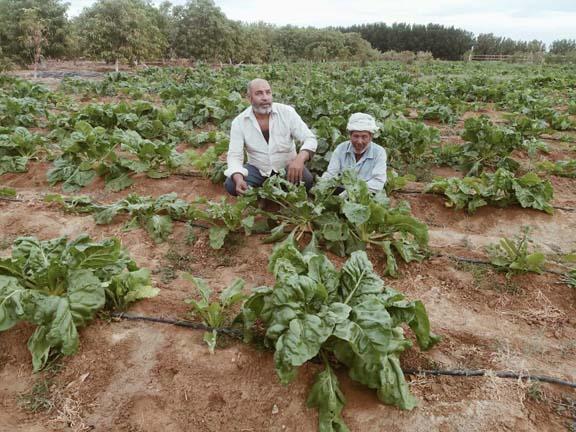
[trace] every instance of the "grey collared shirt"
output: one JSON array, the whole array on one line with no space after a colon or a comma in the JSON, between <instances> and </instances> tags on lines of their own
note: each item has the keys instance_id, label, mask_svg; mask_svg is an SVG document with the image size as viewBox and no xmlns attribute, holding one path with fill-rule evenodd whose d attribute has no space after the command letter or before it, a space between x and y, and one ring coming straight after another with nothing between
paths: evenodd
<instances>
[{"instance_id":1,"label":"grey collared shirt","mask_svg":"<svg viewBox=\"0 0 576 432\"><path fill-rule=\"evenodd\" d=\"M378 192L383 189L387 179L387 155L384 148L370 141L370 143L360 159L356 161L353 147L350 141L346 141L337 146L332 155L327 170L322 176L323 179L329 179L335 177L340 174L345 170L352 169L357 173L358 177L366 181L369 190L373 192Z\"/></svg>"}]
</instances>

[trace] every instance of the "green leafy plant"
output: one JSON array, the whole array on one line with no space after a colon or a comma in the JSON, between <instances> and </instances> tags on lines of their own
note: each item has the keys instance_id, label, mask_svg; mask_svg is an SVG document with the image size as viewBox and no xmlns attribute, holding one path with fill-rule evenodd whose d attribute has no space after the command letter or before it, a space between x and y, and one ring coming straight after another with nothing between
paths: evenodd
<instances>
[{"instance_id":1,"label":"green leafy plant","mask_svg":"<svg viewBox=\"0 0 576 432\"><path fill-rule=\"evenodd\" d=\"M483 116L468 118L465 122L462 137L467 142L461 147L460 160L460 167L468 176L482 173L487 167L492 168L501 167L511 170L516 170L519 166L517 162L511 159L509 156L511 152L522 145L522 135L511 127L494 125L487 116Z\"/></svg>"},{"instance_id":2,"label":"green leafy plant","mask_svg":"<svg viewBox=\"0 0 576 432\"><path fill-rule=\"evenodd\" d=\"M542 273L546 259L544 254L540 252L529 252L529 245L530 241L529 234L530 230L529 227L523 227L521 234L512 239L506 238L502 238L499 243L487 246L486 250L489 254L491 263L498 268L510 274L514 274L530 272Z\"/></svg>"},{"instance_id":3,"label":"green leafy plant","mask_svg":"<svg viewBox=\"0 0 576 432\"><path fill-rule=\"evenodd\" d=\"M151 178L161 178L169 176L172 172L182 164L182 157L176 150L174 144L168 142L154 141L142 138L136 131L126 131L117 129L112 133L103 127L99 126L94 127L83 119L74 124L75 130L63 140L61 146L62 153L54 162L54 166L48 173L48 181L52 185L63 181L63 191L67 193L76 191L85 186L89 185L98 175L104 177L107 191L119 191L133 184L130 173L144 173Z\"/></svg>"},{"instance_id":4,"label":"green leafy plant","mask_svg":"<svg viewBox=\"0 0 576 432\"><path fill-rule=\"evenodd\" d=\"M319 182L311 191L309 198L303 185L294 185L279 176L269 179L258 191L259 196L280 205L280 209L274 213L260 212L266 214L276 225L267 241L278 241L283 239L290 233L299 241L305 233L313 234L313 241L317 240L328 249L342 256L347 255L357 250L363 250L370 246L380 248L387 258L386 274L397 275L398 268L395 256L397 254L406 262L424 259L428 241L427 226L411 216L409 207L405 204L393 207L384 193L374 195L370 193L365 182L357 177L353 171L347 171L339 177ZM344 188L344 193L335 196L335 190L339 187Z\"/></svg>"},{"instance_id":5,"label":"green leafy plant","mask_svg":"<svg viewBox=\"0 0 576 432\"><path fill-rule=\"evenodd\" d=\"M220 249L224 246L227 236L231 233L243 230L248 236L255 227L255 212L256 208L252 205L256 202L257 195L253 193L249 193L236 200L234 204L228 203L224 197L219 202L209 201L203 209L197 209L194 215L195 218L206 221L212 225L209 231L210 246L214 249Z\"/></svg>"},{"instance_id":6,"label":"green leafy plant","mask_svg":"<svg viewBox=\"0 0 576 432\"><path fill-rule=\"evenodd\" d=\"M227 164L219 158L228 150L229 140L227 135L221 132L215 131L203 132L194 136L192 144L196 147L209 143L215 143L206 149L201 154L194 150L187 151L185 155L187 160L193 167L204 175L209 177L213 183L223 183L225 180L224 171Z\"/></svg>"},{"instance_id":7,"label":"green leafy plant","mask_svg":"<svg viewBox=\"0 0 576 432\"><path fill-rule=\"evenodd\" d=\"M192 315L199 317L206 326L210 327L210 331L206 332L203 338L209 348L211 354L214 354L217 341L218 329L228 324L230 320L228 316L231 307L243 301L247 296L243 294L244 280L237 278L231 284L220 293L218 301L209 301L213 291L209 287L205 280L201 278L196 277L184 272L184 278L192 283L196 288L200 296L200 300L191 299L187 299L186 303L192 306Z\"/></svg>"},{"instance_id":8,"label":"green leafy plant","mask_svg":"<svg viewBox=\"0 0 576 432\"><path fill-rule=\"evenodd\" d=\"M4 187L0 187L0 197L11 197L9 198L16 197L17 195L17 193L15 189L14 188Z\"/></svg>"},{"instance_id":9,"label":"green leafy plant","mask_svg":"<svg viewBox=\"0 0 576 432\"><path fill-rule=\"evenodd\" d=\"M384 403L393 404L403 409L412 409L417 402L409 392L399 361L399 354L413 344L405 338L401 324L406 323L412 330L421 349L430 349L440 338L432 333L424 305L419 301L407 301L402 294L386 286L374 270L364 251L354 252L339 272L324 255L310 249L301 254L292 236L275 248L268 265L276 280L274 287L257 287L246 301L242 311L247 341L251 340L256 322L262 323L265 330L265 343L275 350L274 359L276 371L282 383L287 384L294 379L300 366L317 356L323 360L324 370L317 375L308 400L308 406L319 408L319 431L347 430L341 416L345 400L329 361L332 356L345 365L352 379L377 391L378 398Z\"/></svg>"},{"instance_id":10,"label":"green leafy plant","mask_svg":"<svg viewBox=\"0 0 576 432\"><path fill-rule=\"evenodd\" d=\"M189 203L178 198L176 193L162 195L158 198L144 197L134 194L129 195L124 199L109 205L96 205L91 208L95 222L98 224L109 224L119 214L124 213L130 215L130 220L126 226L129 229L139 226L145 229L151 237L156 243L160 243L166 240L171 233L173 228L172 220L189 220L189 216L191 208ZM84 207L86 203L79 201L76 206Z\"/></svg>"},{"instance_id":11,"label":"green leafy plant","mask_svg":"<svg viewBox=\"0 0 576 432\"><path fill-rule=\"evenodd\" d=\"M347 222L351 235L348 244L335 238L330 250L342 252L363 249L368 246L378 247L385 254L387 263L385 273L395 277L398 273L396 255L400 256L404 262L420 261L425 258L428 244L428 229L426 225L412 216L409 205L405 203L401 203L395 207L390 204L390 200L382 193L373 195L369 192L366 183L360 180L351 172L345 172L340 180L346 192L344 199L339 201L341 214Z\"/></svg>"},{"instance_id":12,"label":"green leafy plant","mask_svg":"<svg viewBox=\"0 0 576 432\"><path fill-rule=\"evenodd\" d=\"M46 112L46 104L41 100L29 96L21 97L6 96L4 97L0 97L0 126L16 127L20 126L25 127L34 127L38 126L38 119L45 116Z\"/></svg>"},{"instance_id":13,"label":"green leafy plant","mask_svg":"<svg viewBox=\"0 0 576 432\"><path fill-rule=\"evenodd\" d=\"M568 160L562 160L554 162L550 161L544 161L538 164L538 168L548 173L558 176L572 178L576 178L576 159L572 159Z\"/></svg>"},{"instance_id":14,"label":"green leafy plant","mask_svg":"<svg viewBox=\"0 0 576 432\"><path fill-rule=\"evenodd\" d=\"M554 209L550 203L553 198L553 189L550 181L541 179L534 173L530 172L519 178L502 167L492 174L484 173L480 177L450 178L437 179L427 185L424 192L443 193L447 198L446 206L458 209L465 209L471 214L484 205L492 205L502 207L518 204L524 208L532 208L552 214Z\"/></svg>"},{"instance_id":15,"label":"green leafy plant","mask_svg":"<svg viewBox=\"0 0 576 432\"><path fill-rule=\"evenodd\" d=\"M408 174L403 176L398 174L393 168L387 168L387 180L385 186L385 190L387 195L389 195L396 190L400 190L407 185L410 181L416 181L416 176Z\"/></svg>"},{"instance_id":16,"label":"green leafy plant","mask_svg":"<svg viewBox=\"0 0 576 432\"><path fill-rule=\"evenodd\" d=\"M88 324L95 316L97 312L105 307L121 308L138 299L155 296L159 291L151 286L149 270L139 269L121 247L119 240L113 239L95 242L85 235L71 241L64 237L42 241L32 237L20 237L14 242L11 257L0 259L0 331L8 330L22 320L37 326L28 343L31 354L34 371L42 369L53 351L68 355L75 354L79 345L78 329Z\"/></svg>"},{"instance_id":17,"label":"green leafy plant","mask_svg":"<svg viewBox=\"0 0 576 432\"><path fill-rule=\"evenodd\" d=\"M576 268L569 270L564 277L564 280L566 284L573 288L576 288Z\"/></svg>"},{"instance_id":18,"label":"green leafy plant","mask_svg":"<svg viewBox=\"0 0 576 432\"><path fill-rule=\"evenodd\" d=\"M33 158L41 151L45 148L46 141L44 137L38 134L32 133L25 128L17 126L11 134L0 134L0 175L9 172L26 172L28 161Z\"/></svg>"},{"instance_id":19,"label":"green leafy plant","mask_svg":"<svg viewBox=\"0 0 576 432\"><path fill-rule=\"evenodd\" d=\"M440 131L423 123L404 119L389 119L384 122L379 138L386 149L388 157L389 165L401 173L415 175L420 177L426 173L429 169L434 157L433 155L432 148L440 143Z\"/></svg>"}]
</instances>

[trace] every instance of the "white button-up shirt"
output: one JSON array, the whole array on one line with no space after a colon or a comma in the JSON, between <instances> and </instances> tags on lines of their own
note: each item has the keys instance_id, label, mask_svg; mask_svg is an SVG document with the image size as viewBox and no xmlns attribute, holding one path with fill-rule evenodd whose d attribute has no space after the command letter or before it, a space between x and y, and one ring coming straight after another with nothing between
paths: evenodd
<instances>
[{"instance_id":1,"label":"white button-up shirt","mask_svg":"<svg viewBox=\"0 0 576 432\"><path fill-rule=\"evenodd\" d=\"M270 176L272 171L277 172L287 166L297 155L294 139L302 142L301 150L308 150L315 153L317 146L317 141L315 136L292 107L285 104L273 103L269 121L269 142L266 142L251 106L250 106L234 119L231 125L230 140L225 175L229 177L236 173L241 173L245 178L249 173L244 167L244 148L248 157L248 163L258 168L261 174L266 177Z\"/></svg>"}]
</instances>

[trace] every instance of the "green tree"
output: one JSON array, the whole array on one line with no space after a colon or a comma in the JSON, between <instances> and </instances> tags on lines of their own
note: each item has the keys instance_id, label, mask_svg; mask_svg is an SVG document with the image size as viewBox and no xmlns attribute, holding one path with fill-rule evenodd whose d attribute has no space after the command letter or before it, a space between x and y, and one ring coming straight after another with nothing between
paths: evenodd
<instances>
[{"instance_id":1,"label":"green tree","mask_svg":"<svg viewBox=\"0 0 576 432\"><path fill-rule=\"evenodd\" d=\"M272 38L276 29L273 25L261 22L253 24L244 24L240 25L240 32L238 36L238 41L233 61L237 63L261 64L262 63L273 62L280 59L274 57L275 53L272 43Z\"/></svg>"},{"instance_id":2,"label":"green tree","mask_svg":"<svg viewBox=\"0 0 576 432\"><path fill-rule=\"evenodd\" d=\"M465 30L434 24L423 25L419 24L395 23L389 26L384 23L374 23L370 24L356 25L345 28L337 28L344 33L354 32L358 33L376 49L382 52L389 51L430 51L436 59L456 60L461 59L463 53L470 49L473 43L473 34Z\"/></svg>"},{"instance_id":3,"label":"green tree","mask_svg":"<svg viewBox=\"0 0 576 432\"><path fill-rule=\"evenodd\" d=\"M109 62L115 62L117 72L120 61L127 61L131 64L147 59L162 57L168 44L166 37L158 27L155 15L155 9L150 2L142 0L98 0L94 5L85 9L75 20L79 33L84 54L92 58L103 59Z\"/></svg>"},{"instance_id":4,"label":"green tree","mask_svg":"<svg viewBox=\"0 0 576 432\"><path fill-rule=\"evenodd\" d=\"M560 39L562 40L557 40L552 43L550 47L550 54L564 55L568 54L572 52L576 52L576 40L572 39Z\"/></svg>"},{"instance_id":5,"label":"green tree","mask_svg":"<svg viewBox=\"0 0 576 432\"><path fill-rule=\"evenodd\" d=\"M24 46L28 49L32 50L33 54L34 72L34 78L37 78L38 65L40 62L43 48L47 40L46 35L47 27L44 20L39 15L39 11L36 9L24 9L19 24L23 34L21 38Z\"/></svg>"},{"instance_id":6,"label":"green tree","mask_svg":"<svg viewBox=\"0 0 576 432\"><path fill-rule=\"evenodd\" d=\"M370 43L362 38L360 34L356 33L343 33L344 44L347 52L346 59L360 60L362 61L378 59L379 52L373 48Z\"/></svg>"},{"instance_id":7,"label":"green tree","mask_svg":"<svg viewBox=\"0 0 576 432\"><path fill-rule=\"evenodd\" d=\"M173 12L176 18L176 27L173 45L174 50L178 56L196 60L227 61L233 58L240 29L238 24L231 21L225 15L215 4L213 0L189 0L184 7L175 7Z\"/></svg>"},{"instance_id":8,"label":"green tree","mask_svg":"<svg viewBox=\"0 0 576 432\"><path fill-rule=\"evenodd\" d=\"M175 14L173 13L174 7L169 1L164 1L159 4L157 8L150 8L150 15L156 25L168 43L164 55L165 58L173 58L177 56L173 48L176 32L177 18Z\"/></svg>"},{"instance_id":9,"label":"green tree","mask_svg":"<svg viewBox=\"0 0 576 432\"><path fill-rule=\"evenodd\" d=\"M44 39L42 46L42 52L45 57L58 58L63 57L67 50L66 37L68 30L68 21L66 15L68 4L60 0L0 0L0 46L5 56L22 65L33 63L36 49L29 44L30 25L22 26L23 22L30 20L24 16L31 13L26 11L35 10L38 20L42 21L44 28L42 32Z\"/></svg>"}]
</instances>

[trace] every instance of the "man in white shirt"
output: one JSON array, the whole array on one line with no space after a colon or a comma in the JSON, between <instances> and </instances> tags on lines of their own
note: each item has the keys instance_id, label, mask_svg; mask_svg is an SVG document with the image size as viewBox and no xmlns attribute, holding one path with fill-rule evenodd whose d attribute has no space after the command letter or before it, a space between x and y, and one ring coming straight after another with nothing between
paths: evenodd
<instances>
[{"instance_id":1,"label":"man in white shirt","mask_svg":"<svg viewBox=\"0 0 576 432\"><path fill-rule=\"evenodd\" d=\"M315 136L291 106L272 102L272 92L269 83L262 79L253 79L248 86L248 97L251 105L233 120L231 127L229 150L228 150L225 188L230 194L236 196L245 193L249 187L260 187L267 178L278 173L281 169L286 169L288 180L294 183L304 182L308 190L313 185L313 176L305 166L305 162L311 159L317 149L317 141ZM302 142L301 151L297 154L294 138ZM249 160L244 165L244 149Z\"/></svg>"}]
</instances>

